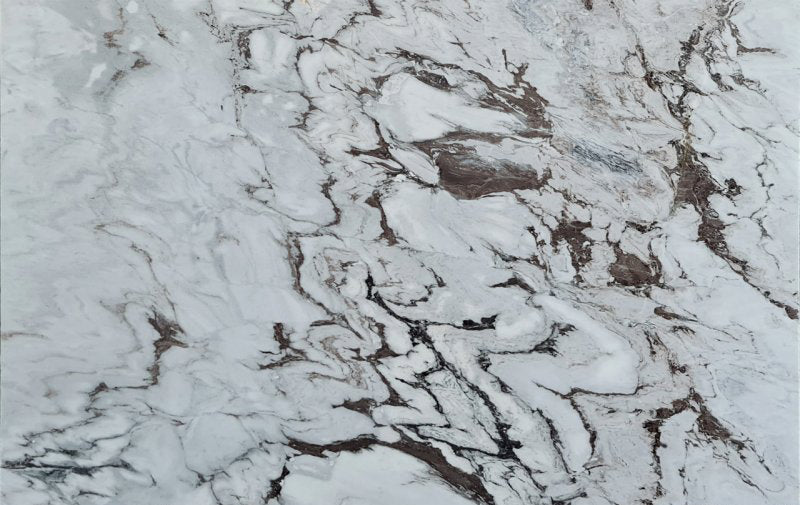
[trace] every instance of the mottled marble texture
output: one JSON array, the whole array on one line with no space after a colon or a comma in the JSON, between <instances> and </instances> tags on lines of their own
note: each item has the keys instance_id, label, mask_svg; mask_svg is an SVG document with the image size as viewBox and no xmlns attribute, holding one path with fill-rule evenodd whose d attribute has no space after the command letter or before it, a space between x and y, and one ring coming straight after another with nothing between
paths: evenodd
<instances>
[{"instance_id":1,"label":"mottled marble texture","mask_svg":"<svg viewBox=\"0 0 800 505\"><path fill-rule=\"evenodd\" d=\"M798 502L797 300L800 7L790 0L129 0L2 0L2 504L240 505L791 505Z\"/></svg>"}]
</instances>

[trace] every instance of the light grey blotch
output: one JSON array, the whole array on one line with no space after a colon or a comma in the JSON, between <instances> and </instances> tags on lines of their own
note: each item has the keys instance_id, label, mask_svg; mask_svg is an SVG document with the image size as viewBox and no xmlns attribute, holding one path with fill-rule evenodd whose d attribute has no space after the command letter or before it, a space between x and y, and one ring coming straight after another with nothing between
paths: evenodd
<instances>
[{"instance_id":1,"label":"light grey blotch","mask_svg":"<svg viewBox=\"0 0 800 505\"><path fill-rule=\"evenodd\" d=\"M580 161L591 166L608 169L615 173L630 174L642 173L642 170L638 162L609 149L597 145L577 144L572 148L572 154Z\"/></svg>"}]
</instances>

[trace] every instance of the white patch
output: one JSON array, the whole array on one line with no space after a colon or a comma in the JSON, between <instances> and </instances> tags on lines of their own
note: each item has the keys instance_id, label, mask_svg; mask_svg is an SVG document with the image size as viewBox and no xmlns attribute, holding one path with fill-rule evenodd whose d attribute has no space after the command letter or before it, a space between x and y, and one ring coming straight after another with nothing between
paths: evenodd
<instances>
[{"instance_id":1,"label":"white patch","mask_svg":"<svg viewBox=\"0 0 800 505\"><path fill-rule=\"evenodd\" d=\"M84 87L89 88L99 79L107 67L105 63L101 63L93 66L88 79Z\"/></svg>"}]
</instances>

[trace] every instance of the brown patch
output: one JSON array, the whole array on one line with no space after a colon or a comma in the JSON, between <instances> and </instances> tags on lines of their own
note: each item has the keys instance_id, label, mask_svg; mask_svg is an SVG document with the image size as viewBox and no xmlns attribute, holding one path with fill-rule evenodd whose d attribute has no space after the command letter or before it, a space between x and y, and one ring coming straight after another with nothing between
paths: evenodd
<instances>
[{"instance_id":1,"label":"brown patch","mask_svg":"<svg viewBox=\"0 0 800 505\"><path fill-rule=\"evenodd\" d=\"M155 331L159 334L159 338L153 342L154 350L154 362L148 370L150 374L152 385L157 385L159 381L160 367L160 360L162 355L172 347L178 347L187 348L186 344L175 338L176 335L183 333L182 329L176 322L168 320L167 318L158 312L154 311L152 315L148 318L148 322Z\"/></svg>"},{"instance_id":2,"label":"brown patch","mask_svg":"<svg viewBox=\"0 0 800 505\"><path fill-rule=\"evenodd\" d=\"M509 192L520 189L534 189L540 187L542 183L536 173L530 170L526 170L517 165L505 162L494 165L480 158L442 152L435 160L436 165L439 169L441 186L447 191L457 198L466 199L476 199L489 194L501 192Z\"/></svg>"},{"instance_id":3,"label":"brown patch","mask_svg":"<svg viewBox=\"0 0 800 505\"><path fill-rule=\"evenodd\" d=\"M726 428L722 424L710 411L705 405L704 400L698 393L692 392L690 398L696 403L699 413L696 423L698 431L710 439L715 439L731 445L740 451L745 445L733 437L731 432Z\"/></svg>"},{"instance_id":4,"label":"brown patch","mask_svg":"<svg viewBox=\"0 0 800 505\"><path fill-rule=\"evenodd\" d=\"M652 437L651 454L655 464L657 474L662 477L661 461L658 452L659 448L665 447L661 440L661 429L664 421L677 414L691 408L690 402L686 399L679 399L673 401L670 407L663 407L656 409L653 419L649 419L642 424L644 428ZM658 482L655 495L659 496L663 493L660 482Z\"/></svg>"},{"instance_id":5,"label":"brown patch","mask_svg":"<svg viewBox=\"0 0 800 505\"><path fill-rule=\"evenodd\" d=\"M503 49L504 58L506 62L506 69L511 71L514 81L513 85L508 87L498 87L492 81L481 74L473 72L486 86L490 92L481 100L486 105L522 117L524 123L529 129L520 135L531 138L536 137L551 137L552 124L547 117L546 112L547 100L538 94L538 90L527 82L523 77L529 65L524 63L514 68L507 60L507 55Z\"/></svg>"},{"instance_id":6,"label":"brown patch","mask_svg":"<svg viewBox=\"0 0 800 505\"><path fill-rule=\"evenodd\" d=\"M101 382L94 390L89 393L89 397L93 400L98 394L109 391L109 389L106 383L105 382Z\"/></svg>"},{"instance_id":7,"label":"brown patch","mask_svg":"<svg viewBox=\"0 0 800 505\"><path fill-rule=\"evenodd\" d=\"M727 243L723 233L725 226L719 218L717 212L709 208L704 213L700 224L698 227L698 235L701 241L705 243L716 255L724 259L728 262L732 269L741 274L746 273L747 262L733 256L729 251Z\"/></svg>"},{"instance_id":8,"label":"brown patch","mask_svg":"<svg viewBox=\"0 0 800 505\"><path fill-rule=\"evenodd\" d=\"M552 356L558 356L558 338L568 334L576 329L572 324L556 323L550 327L550 335L544 340L540 342L533 348L533 352L538 352Z\"/></svg>"},{"instance_id":9,"label":"brown patch","mask_svg":"<svg viewBox=\"0 0 800 505\"><path fill-rule=\"evenodd\" d=\"M643 423L644 428L649 432L652 434L659 434L661 424L659 421L655 420L648 420Z\"/></svg>"},{"instance_id":10,"label":"brown patch","mask_svg":"<svg viewBox=\"0 0 800 505\"><path fill-rule=\"evenodd\" d=\"M289 338L285 335L283 323L278 322L273 324L273 334L274 338L279 345L279 349L284 350L290 348L290 343Z\"/></svg>"},{"instance_id":11,"label":"brown patch","mask_svg":"<svg viewBox=\"0 0 800 505\"><path fill-rule=\"evenodd\" d=\"M798 309L789 306L780 302L773 301L773 303L780 307L784 309L785 312L789 318L794 320L798 320Z\"/></svg>"},{"instance_id":12,"label":"brown patch","mask_svg":"<svg viewBox=\"0 0 800 505\"><path fill-rule=\"evenodd\" d=\"M301 273L301 268L305 259L299 239L295 236L290 236L286 243L287 249L287 257L292 270L292 275L294 280L293 284L294 288L303 298L310 299L311 298L302 286Z\"/></svg>"},{"instance_id":13,"label":"brown patch","mask_svg":"<svg viewBox=\"0 0 800 505\"><path fill-rule=\"evenodd\" d=\"M656 222L647 223L649 224L638 223L631 221L627 221L625 225L637 230L640 234L645 234L653 230L656 226Z\"/></svg>"},{"instance_id":14,"label":"brown patch","mask_svg":"<svg viewBox=\"0 0 800 505\"><path fill-rule=\"evenodd\" d=\"M400 356L390 348L386 340L385 329L385 324L372 320L372 318L366 317L370 322L370 328L378 334L381 340L381 346L373 353L368 356L367 359L374 364L375 361L379 361L383 359Z\"/></svg>"},{"instance_id":15,"label":"brown patch","mask_svg":"<svg viewBox=\"0 0 800 505\"><path fill-rule=\"evenodd\" d=\"M528 167L511 162L491 159L478 156L473 148L464 146L463 141L480 141L496 144L506 136L470 131L459 131L438 139L414 144L430 157L439 170L441 187L459 199L476 199L489 194L541 187L549 177L547 173L541 177ZM513 75L514 83L506 88L494 84L491 79L478 72L464 69L454 64L436 62L427 56L400 49L391 55L407 60L411 64L407 71L429 86L448 91L454 89L445 77L436 71L445 69L466 74L485 86L486 91L478 102L485 107L501 111L517 117L526 127L518 134L525 137L549 137L552 125L546 116L546 102L524 78L527 65L514 66L507 61L507 54L503 51L507 70ZM351 149L350 154L364 154L385 159L391 158L386 142L380 137L378 148L368 151ZM376 86L380 87L386 77L376 79Z\"/></svg>"},{"instance_id":16,"label":"brown patch","mask_svg":"<svg viewBox=\"0 0 800 505\"><path fill-rule=\"evenodd\" d=\"M707 408L701 406L701 412L697 420L697 427L700 432L712 438L724 440L730 438L731 434L729 430L724 427L715 416L713 416Z\"/></svg>"},{"instance_id":17,"label":"brown patch","mask_svg":"<svg viewBox=\"0 0 800 505\"><path fill-rule=\"evenodd\" d=\"M691 205L702 215L709 208L709 196L719 191L717 185L706 167L697 160L697 154L690 144L676 144L676 149L678 156L678 163L675 169L678 178L675 189L674 203L687 203Z\"/></svg>"},{"instance_id":18,"label":"brown patch","mask_svg":"<svg viewBox=\"0 0 800 505\"><path fill-rule=\"evenodd\" d=\"M270 489L266 496L263 500L263 503L268 503L274 498L278 498L282 491L282 485L283 481L289 474L288 467L284 466L281 475L270 483Z\"/></svg>"},{"instance_id":19,"label":"brown patch","mask_svg":"<svg viewBox=\"0 0 800 505\"><path fill-rule=\"evenodd\" d=\"M115 36L122 30L117 30L104 33L105 45L110 48L116 48L121 47L116 43Z\"/></svg>"},{"instance_id":20,"label":"brown patch","mask_svg":"<svg viewBox=\"0 0 800 505\"><path fill-rule=\"evenodd\" d=\"M749 278L747 262L734 256L729 250L724 234L725 224L720 220L717 212L711 207L709 199L712 194L724 193L722 189L718 187L707 168L699 161L697 153L687 141L675 145L678 156L678 163L675 169L678 178L675 190L674 200L675 204L687 203L693 206L701 217L701 221L698 227L698 239L704 243L713 253L727 262L733 271L737 272L749 284L755 288L772 304L784 310L790 319L797 320L798 316L797 309L770 297L768 292L755 285ZM727 191L737 191L739 187L733 180L733 183L726 183Z\"/></svg>"},{"instance_id":21,"label":"brown patch","mask_svg":"<svg viewBox=\"0 0 800 505\"><path fill-rule=\"evenodd\" d=\"M489 317L482 317L479 322L469 319L462 321L460 328L465 330L476 331L488 329L494 329L497 316L496 314ZM455 325L453 326L460 327Z\"/></svg>"},{"instance_id":22,"label":"brown patch","mask_svg":"<svg viewBox=\"0 0 800 505\"><path fill-rule=\"evenodd\" d=\"M349 400L345 401L339 406L362 414L369 417L371 414L371 410L376 406L376 402L372 399L368 398L363 398L356 401L351 401Z\"/></svg>"},{"instance_id":23,"label":"brown patch","mask_svg":"<svg viewBox=\"0 0 800 505\"><path fill-rule=\"evenodd\" d=\"M309 118L314 112L320 109L315 105L310 97L304 93L300 91L299 95L306 100L308 104L306 110L300 114L300 122L294 125L290 126L290 128L294 128L305 129Z\"/></svg>"},{"instance_id":24,"label":"brown patch","mask_svg":"<svg viewBox=\"0 0 800 505\"><path fill-rule=\"evenodd\" d=\"M552 125L546 115L546 107L548 103L538 92L536 88L532 86L523 78L527 68L527 64L514 66L508 62L506 50L502 50L505 62L506 69L513 75L514 81L512 85L505 87L496 85L492 80L477 71L464 69L455 64L438 62L426 56L399 48L397 51L390 54L398 58L402 58L414 63L415 66L431 69L444 69L463 72L480 82L486 87L487 92L480 100L481 105L508 113L520 118L527 128L521 135L530 138L551 136ZM447 84L426 69L420 79L428 79L428 83L433 86L440 87ZM414 69L415 74L421 71ZM452 88L447 83L448 89Z\"/></svg>"},{"instance_id":25,"label":"brown patch","mask_svg":"<svg viewBox=\"0 0 800 505\"><path fill-rule=\"evenodd\" d=\"M274 362L263 365L259 365L259 370L269 370L282 367L287 364L293 362L300 361L304 359L304 357L296 354L289 354L282 357L278 360Z\"/></svg>"},{"instance_id":26,"label":"brown patch","mask_svg":"<svg viewBox=\"0 0 800 505\"><path fill-rule=\"evenodd\" d=\"M448 91L452 89L452 88L445 77L441 75L423 70L417 70L412 73L420 81L430 86L441 90Z\"/></svg>"},{"instance_id":27,"label":"brown patch","mask_svg":"<svg viewBox=\"0 0 800 505\"><path fill-rule=\"evenodd\" d=\"M623 252L619 246L617 244L614 248L616 257L616 261L610 266L609 271L615 282L627 286L642 286L655 284L659 284L661 266L659 261L655 258L651 256L651 263L648 264L644 262L635 255Z\"/></svg>"},{"instance_id":28,"label":"brown patch","mask_svg":"<svg viewBox=\"0 0 800 505\"><path fill-rule=\"evenodd\" d=\"M659 419L651 419L643 422L643 428L652 436L652 441L650 449L655 468L655 471L660 480L662 476L661 461L658 452L659 448L663 447L661 440L661 431L662 421ZM661 488L660 481L657 484L657 490Z\"/></svg>"},{"instance_id":29,"label":"brown patch","mask_svg":"<svg viewBox=\"0 0 800 505\"><path fill-rule=\"evenodd\" d=\"M674 203L679 204L686 203L692 205L701 217L701 221L698 227L698 239L705 244L713 253L727 262L733 271L737 273L749 284L759 291L771 304L784 310L788 317L794 320L798 320L798 310L784 303L770 297L770 293L755 285L750 279L748 272L748 265L746 261L736 257L730 252L724 234L725 225L719 218L719 214L710 206L710 196L714 194L723 194L736 193L740 188L734 181L726 183L725 189L718 186L705 165L699 161L699 155L687 141L675 145L678 156L678 163L675 169L678 178L675 190Z\"/></svg>"},{"instance_id":30,"label":"brown patch","mask_svg":"<svg viewBox=\"0 0 800 505\"><path fill-rule=\"evenodd\" d=\"M150 15L152 16L150 16L157 30L157 33L159 37L167 42L172 45L172 43L167 35L166 30L163 26L159 24L155 17L155 16Z\"/></svg>"},{"instance_id":31,"label":"brown patch","mask_svg":"<svg viewBox=\"0 0 800 505\"><path fill-rule=\"evenodd\" d=\"M333 209L334 213L334 220L325 226L335 226L339 224L341 220L341 209L337 206L332 197L331 193L331 189L337 180L331 176L321 185L321 191L323 195L330 203Z\"/></svg>"},{"instance_id":32,"label":"brown patch","mask_svg":"<svg viewBox=\"0 0 800 505\"><path fill-rule=\"evenodd\" d=\"M325 452L337 453L342 452L351 452L356 453L374 446L382 446L402 452L425 463L430 467L445 481L471 499L479 503L494 505L494 500L492 496L485 488L480 478L475 474L466 472L450 464L440 450L424 443L413 440L402 434L400 441L390 443L365 436L350 440L324 445L317 445L289 439L288 446L301 453L308 454L318 457L323 457Z\"/></svg>"},{"instance_id":33,"label":"brown patch","mask_svg":"<svg viewBox=\"0 0 800 505\"><path fill-rule=\"evenodd\" d=\"M141 56L140 55L130 68L134 70L143 68L150 65L150 62L145 58Z\"/></svg>"},{"instance_id":34,"label":"brown patch","mask_svg":"<svg viewBox=\"0 0 800 505\"><path fill-rule=\"evenodd\" d=\"M464 493L471 499L481 503L494 504L494 500L492 496L485 488L480 478L475 473L468 473L450 464L439 449L405 437L398 442L386 445L394 449L398 450L426 463L432 468L447 482Z\"/></svg>"},{"instance_id":35,"label":"brown patch","mask_svg":"<svg viewBox=\"0 0 800 505\"><path fill-rule=\"evenodd\" d=\"M334 453L343 452L359 452L376 444L376 440L368 436L366 436L324 445L319 445L308 443L293 439L289 440L287 446L303 454L307 454L317 457L324 457L324 452L330 452Z\"/></svg>"},{"instance_id":36,"label":"brown patch","mask_svg":"<svg viewBox=\"0 0 800 505\"><path fill-rule=\"evenodd\" d=\"M678 399L673 401L671 407L663 407L656 410L655 415L656 418L661 420L666 419L686 410L690 408L690 405L687 399Z\"/></svg>"},{"instance_id":37,"label":"brown patch","mask_svg":"<svg viewBox=\"0 0 800 505\"><path fill-rule=\"evenodd\" d=\"M388 160L393 158L390 151L390 146L386 141L381 132L378 122L373 119L372 121L378 140L378 144L376 148L369 150L364 150L355 148L351 148L347 153L354 156L363 155L369 156L383 160Z\"/></svg>"},{"instance_id":38,"label":"brown patch","mask_svg":"<svg viewBox=\"0 0 800 505\"><path fill-rule=\"evenodd\" d=\"M663 407L656 409L654 419L645 423L645 428L652 433L657 433L660 437L660 427L663 421L684 411L691 410L698 414L695 424L698 432L707 438L717 440L732 446L738 451L745 447L744 443L733 437L732 433L714 416L706 406L702 397L692 389L687 398L677 399L673 401L670 407ZM652 431L655 428L657 432Z\"/></svg>"},{"instance_id":39,"label":"brown patch","mask_svg":"<svg viewBox=\"0 0 800 505\"><path fill-rule=\"evenodd\" d=\"M670 369L670 372L674 375L678 373L685 374L688 368L684 365L680 365L673 360L672 358L668 358L668 365Z\"/></svg>"},{"instance_id":40,"label":"brown patch","mask_svg":"<svg viewBox=\"0 0 800 505\"><path fill-rule=\"evenodd\" d=\"M700 217L700 225L697 230L698 238L715 254L726 261L737 273L744 274L748 263L735 257L728 250L728 246L723 233L725 226L709 202L711 195L722 192L707 169L698 159L697 153L689 143L682 143L675 146L678 156L678 164L675 169L678 179L675 189L674 203L678 204L686 203L695 208Z\"/></svg>"},{"instance_id":41,"label":"brown patch","mask_svg":"<svg viewBox=\"0 0 800 505\"><path fill-rule=\"evenodd\" d=\"M548 172L541 177L534 171L521 165L503 160L496 160L479 156L472 147L465 146L458 142L432 142L419 142L417 145L432 158L439 171L441 187L459 199L476 199L489 194L501 192L509 192L520 189L534 189L542 187L550 177ZM452 140L459 137L451 135L447 140Z\"/></svg>"},{"instance_id":42,"label":"brown patch","mask_svg":"<svg viewBox=\"0 0 800 505\"><path fill-rule=\"evenodd\" d=\"M382 231L380 238L387 241L388 245L392 246L397 244L397 238L392 228L388 224L387 218L380 199L380 192L376 190L364 201L370 206L380 211L380 224Z\"/></svg>"},{"instance_id":43,"label":"brown patch","mask_svg":"<svg viewBox=\"0 0 800 505\"><path fill-rule=\"evenodd\" d=\"M244 30L239 33L236 39L236 44L240 57L244 60L245 64L244 68L249 68L251 56L250 41L250 36L254 30L249 28L248 30Z\"/></svg>"},{"instance_id":44,"label":"brown patch","mask_svg":"<svg viewBox=\"0 0 800 505\"><path fill-rule=\"evenodd\" d=\"M313 328L316 327L331 326L335 326L339 323L334 319L325 319L323 320L317 320L313 321L309 326Z\"/></svg>"},{"instance_id":45,"label":"brown patch","mask_svg":"<svg viewBox=\"0 0 800 505\"><path fill-rule=\"evenodd\" d=\"M730 178L725 180L726 189L725 194L730 197L737 196L741 194L742 187L732 178Z\"/></svg>"},{"instance_id":46,"label":"brown patch","mask_svg":"<svg viewBox=\"0 0 800 505\"><path fill-rule=\"evenodd\" d=\"M375 4L374 0L367 0L368 5L370 10L368 14L374 17L378 17L382 16L382 12Z\"/></svg>"},{"instance_id":47,"label":"brown patch","mask_svg":"<svg viewBox=\"0 0 800 505\"><path fill-rule=\"evenodd\" d=\"M536 291L529 285L524 281L516 276L515 276L503 282L489 286L493 288L508 287L518 287L523 290L532 294L535 294Z\"/></svg>"},{"instance_id":48,"label":"brown patch","mask_svg":"<svg viewBox=\"0 0 800 505\"><path fill-rule=\"evenodd\" d=\"M741 37L739 29L730 19L726 19L727 23L726 23L730 30L737 44L737 54L745 53L765 53L774 54L775 50L771 48L759 47L750 48L745 46L741 43ZM724 17L725 11L719 13Z\"/></svg>"},{"instance_id":49,"label":"brown patch","mask_svg":"<svg viewBox=\"0 0 800 505\"><path fill-rule=\"evenodd\" d=\"M576 277L580 280L580 272L584 265L590 262L592 258L591 247L591 240L587 236L583 234L583 230L591 227L591 223L576 221L563 221L551 232L552 244L557 244L565 241L568 245L572 264L576 272Z\"/></svg>"},{"instance_id":50,"label":"brown patch","mask_svg":"<svg viewBox=\"0 0 800 505\"><path fill-rule=\"evenodd\" d=\"M111 31L105 32L103 35L105 42L106 47L111 48L120 48L121 46L116 42L116 37L120 35L124 32L126 25L123 8L118 8L117 16L120 21L121 25L118 29Z\"/></svg>"},{"instance_id":51,"label":"brown patch","mask_svg":"<svg viewBox=\"0 0 800 505\"><path fill-rule=\"evenodd\" d=\"M548 354L552 356L558 356L559 354L557 347L558 338L569 333L575 329L574 325L568 324L556 323L551 326L550 333L547 339L537 344L533 349L534 352Z\"/></svg>"},{"instance_id":52,"label":"brown patch","mask_svg":"<svg viewBox=\"0 0 800 505\"><path fill-rule=\"evenodd\" d=\"M278 360L264 365L259 365L259 370L263 370L279 368L289 363L306 359L305 351L296 349L291 346L291 342L289 336L286 331L283 323L278 322L273 324L273 337L279 346L279 350L284 353ZM274 355L274 353L262 351L263 354ZM315 321L311 326L316 326L319 321Z\"/></svg>"},{"instance_id":53,"label":"brown patch","mask_svg":"<svg viewBox=\"0 0 800 505\"><path fill-rule=\"evenodd\" d=\"M660 306L654 308L653 313L665 319L670 320L684 320L685 318L675 313L671 312L667 310L664 307Z\"/></svg>"}]
</instances>

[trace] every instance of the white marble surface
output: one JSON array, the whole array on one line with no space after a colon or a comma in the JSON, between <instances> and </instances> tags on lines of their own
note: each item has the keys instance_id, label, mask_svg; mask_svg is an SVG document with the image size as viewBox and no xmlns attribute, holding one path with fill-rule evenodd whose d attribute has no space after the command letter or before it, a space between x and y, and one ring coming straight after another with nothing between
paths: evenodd
<instances>
[{"instance_id":1,"label":"white marble surface","mask_svg":"<svg viewBox=\"0 0 800 505\"><path fill-rule=\"evenodd\" d=\"M229 505L523 505L790 505L798 501L797 327L799 6L788 0L701 1L680 0L163 0L2 0L2 504Z\"/></svg>"}]
</instances>

